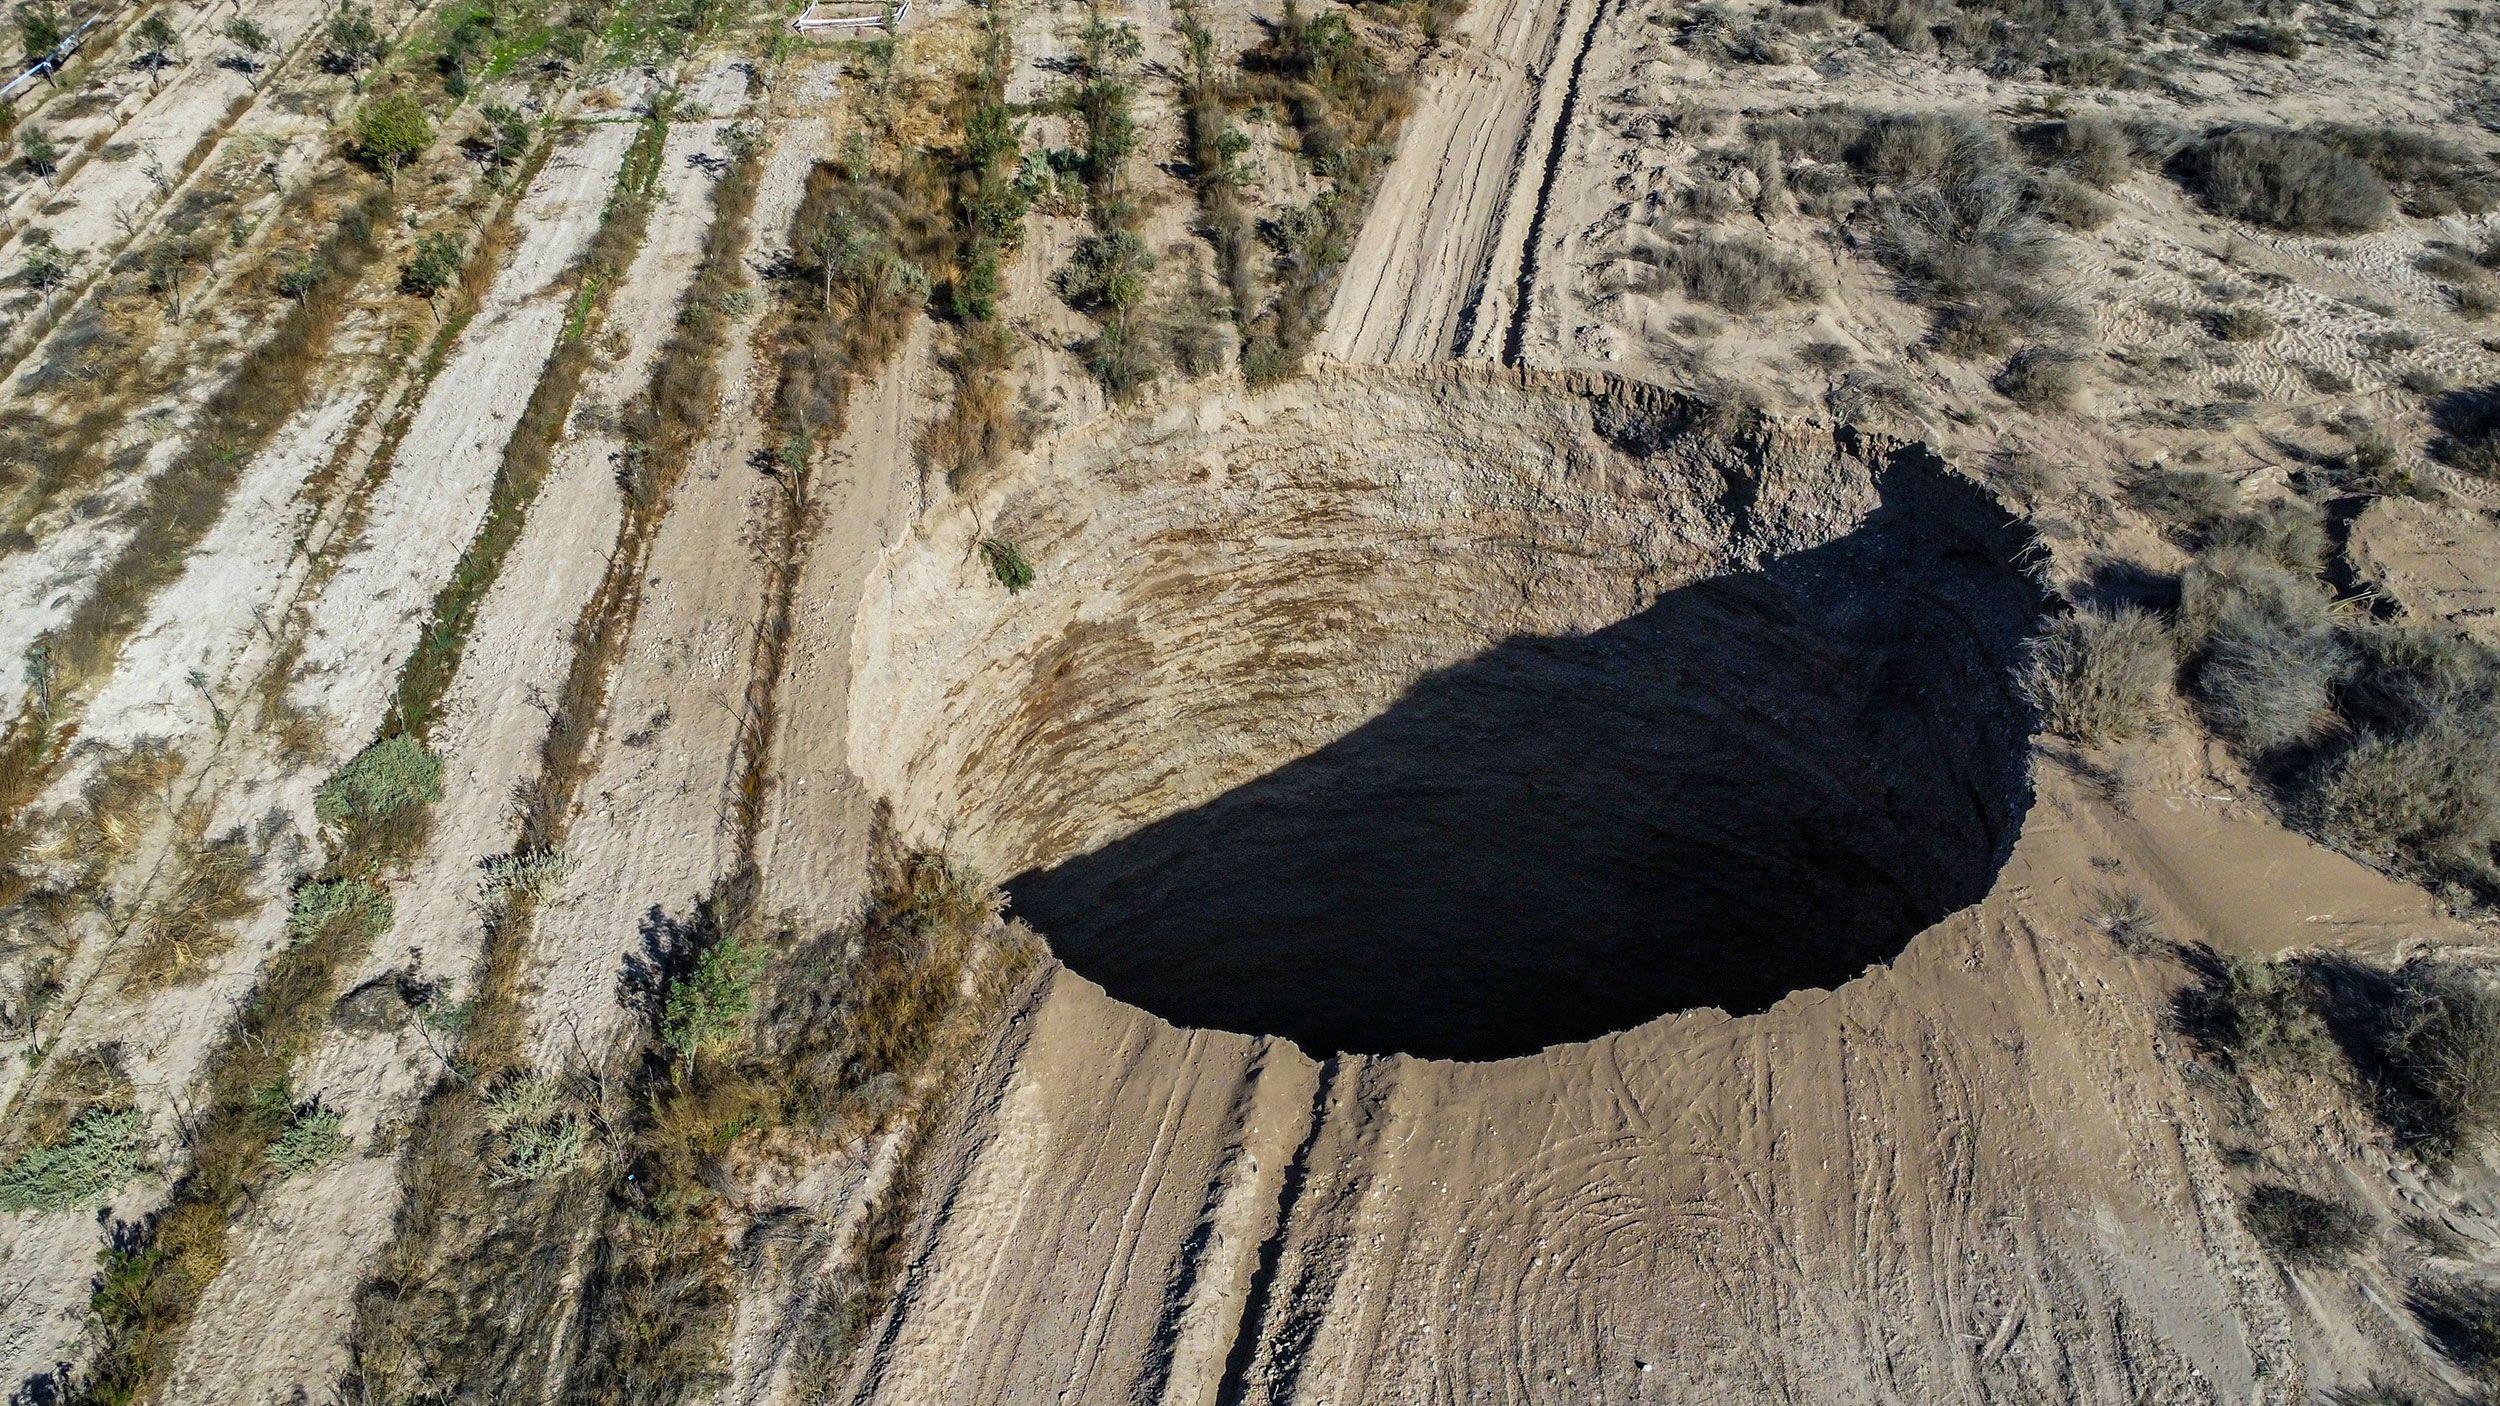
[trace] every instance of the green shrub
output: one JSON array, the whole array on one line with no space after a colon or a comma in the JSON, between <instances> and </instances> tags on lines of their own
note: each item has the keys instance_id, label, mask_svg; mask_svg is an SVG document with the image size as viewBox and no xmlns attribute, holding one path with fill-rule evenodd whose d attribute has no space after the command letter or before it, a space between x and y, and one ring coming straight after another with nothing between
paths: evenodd
<instances>
[{"instance_id":1,"label":"green shrub","mask_svg":"<svg viewBox=\"0 0 2500 1406\"><path fill-rule=\"evenodd\" d=\"M90 1204L131 1181L147 1168L141 1152L146 1125L145 1115L134 1109L111 1110L92 1108L79 1116L62 1139L26 1150L0 1174L0 1212L57 1211Z\"/></svg>"},{"instance_id":2,"label":"green shrub","mask_svg":"<svg viewBox=\"0 0 2500 1406\"><path fill-rule=\"evenodd\" d=\"M2267 1183L2252 1188L2241 1200L2241 1218L2255 1238L2278 1257L2290 1263L2310 1267L2330 1267L2341 1263L2370 1240L2371 1224L2368 1215L2344 1201L2318 1197L2281 1183Z\"/></svg>"},{"instance_id":3,"label":"green shrub","mask_svg":"<svg viewBox=\"0 0 2500 1406\"><path fill-rule=\"evenodd\" d=\"M296 1111L284 1129L269 1145L265 1159L283 1180L315 1172L335 1159L346 1147L341 1115L313 1104Z\"/></svg>"},{"instance_id":4,"label":"green shrub","mask_svg":"<svg viewBox=\"0 0 2500 1406\"><path fill-rule=\"evenodd\" d=\"M490 899L504 902L520 896L536 901L558 887L575 867L569 856L557 851L538 850L492 858L485 864L484 893Z\"/></svg>"},{"instance_id":5,"label":"green shrub","mask_svg":"<svg viewBox=\"0 0 2500 1406\"><path fill-rule=\"evenodd\" d=\"M1070 262L1053 276L1056 289L1071 306L1088 311L1127 311L1144 299L1148 277L1158 261L1140 236L1128 230L1114 230L1090 236L1080 244Z\"/></svg>"},{"instance_id":6,"label":"green shrub","mask_svg":"<svg viewBox=\"0 0 2500 1406\"><path fill-rule=\"evenodd\" d=\"M402 734L375 743L352 760L320 788L315 800L316 817L326 825L384 821L411 808L441 801L442 761L413 738Z\"/></svg>"},{"instance_id":7,"label":"green shrub","mask_svg":"<svg viewBox=\"0 0 2500 1406\"><path fill-rule=\"evenodd\" d=\"M670 984L661 1019L661 1042L683 1063L691 1063L700 1053L716 1048L735 1037L753 1005L755 981L762 962L760 954L751 953L740 939L730 935L701 953L693 968Z\"/></svg>"},{"instance_id":8,"label":"green shrub","mask_svg":"<svg viewBox=\"0 0 2500 1406\"><path fill-rule=\"evenodd\" d=\"M2394 211L2395 200L2379 174L2363 161L2311 137L2282 129L2240 128L2216 134L2186 148L2173 163L2180 177L2215 213L2297 234L2357 233L2380 227Z\"/></svg>"},{"instance_id":9,"label":"green shrub","mask_svg":"<svg viewBox=\"0 0 2500 1406\"><path fill-rule=\"evenodd\" d=\"M298 942L325 938L346 936L367 942L377 940L390 929L395 907L389 893L369 882L353 877L305 882L296 889L288 919L289 938Z\"/></svg>"},{"instance_id":10,"label":"green shrub","mask_svg":"<svg viewBox=\"0 0 2500 1406\"><path fill-rule=\"evenodd\" d=\"M1018 544L1008 540L992 538L983 541L980 546L993 577L1012 594L1021 592L1035 583L1035 570Z\"/></svg>"},{"instance_id":11,"label":"green shrub","mask_svg":"<svg viewBox=\"0 0 2500 1406\"><path fill-rule=\"evenodd\" d=\"M2167 711L2176 663L2169 632L2158 617L2132 606L2108 612L2081 608L2053 622L2032 643L2021 685L2048 728L2082 745L2098 747L2157 732Z\"/></svg>"},{"instance_id":12,"label":"green shrub","mask_svg":"<svg viewBox=\"0 0 2500 1406\"><path fill-rule=\"evenodd\" d=\"M563 1173L579 1163L588 1143L588 1125L578 1113L571 1110L563 1081L550 1075L528 1075L508 1080L485 1099L482 1115L491 1133L487 1163L489 1182L501 1186L540 1181Z\"/></svg>"}]
</instances>

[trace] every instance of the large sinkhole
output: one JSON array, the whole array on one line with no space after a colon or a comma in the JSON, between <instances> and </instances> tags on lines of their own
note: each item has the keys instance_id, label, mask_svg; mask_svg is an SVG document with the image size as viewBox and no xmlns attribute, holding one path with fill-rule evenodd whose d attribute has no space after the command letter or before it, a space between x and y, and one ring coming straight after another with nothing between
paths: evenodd
<instances>
[{"instance_id":1,"label":"large sinkhole","mask_svg":"<svg viewBox=\"0 0 2500 1406\"><path fill-rule=\"evenodd\" d=\"M1734 430L1664 392L1605 381L1376 373L1205 400L1158 417L1114 420L1048 452L992 500L990 517L898 553L863 614L852 746L903 819L1005 880L1012 906L1072 970L1179 1024L1288 1037L1309 1049L1481 1059L1524 1053L1697 1006L1752 1013L1796 990L1844 983L1988 889L2022 819L2027 725L2011 671L2038 602L2015 564L2017 527L1980 492L1925 455L1818 430ZM1017 539L1041 571L1038 586L1012 597L985 577L978 540Z\"/></svg>"}]
</instances>

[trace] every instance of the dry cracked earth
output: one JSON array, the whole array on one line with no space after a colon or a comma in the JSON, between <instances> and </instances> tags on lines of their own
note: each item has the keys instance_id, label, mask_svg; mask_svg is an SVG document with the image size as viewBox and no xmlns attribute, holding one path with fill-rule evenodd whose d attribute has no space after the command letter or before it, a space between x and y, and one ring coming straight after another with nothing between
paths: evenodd
<instances>
[{"instance_id":1,"label":"dry cracked earth","mask_svg":"<svg viewBox=\"0 0 2500 1406\"><path fill-rule=\"evenodd\" d=\"M2500 10L2399 0L941 0L796 8L717 0L21 4L10 13L35 75L0 119L0 1388L18 1403L2237 1403L2446 1406L2500 1397Z\"/></svg>"}]
</instances>

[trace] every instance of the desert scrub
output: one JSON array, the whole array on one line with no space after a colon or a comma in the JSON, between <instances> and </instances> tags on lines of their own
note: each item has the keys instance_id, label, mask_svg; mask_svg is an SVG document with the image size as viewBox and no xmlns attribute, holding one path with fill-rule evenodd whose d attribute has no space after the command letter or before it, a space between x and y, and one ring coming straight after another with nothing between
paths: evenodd
<instances>
[{"instance_id":1,"label":"desert scrub","mask_svg":"<svg viewBox=\"0 0 2500 1406\"><path fill-rule=\"evenodd\" d=\"M1035 571L1019 544L1012 541L992 537L980 543L980 549L993 578L1012 594L1019 593L1033 585L1036 579Z\"/></svg>"},{"instance_id":2,"label":"desert scrub","mask_svg":"<svg viewBox=\"0 0 2500 1406\"><path fill-rule=\"evenodd\" d=\"M2369 1242L2372 1227L2367 1215L2343 1200L2319 1197L2281 1183L2265 1183L2252 1188L2243 1196L2240 1209L2243 1222L2260 1244L2285 1262L2305 1267L2331 1267L2339 1265Z\"/></svg>"},{"instance_id":3,"label":"desert scrub","mask_svg":"<svg viewBox=\"0 0 2500 1406\"><path fill-rule=\"evenodd\" d=\"M2201 557L2182 579L2181 634L2187 646L2189 693L2207 725L2247 755L2258 757L2321 739L2334 724L2333 693L2349 669L2349 656L2331 614L2329 600L2313 579L2304 577L2253 551L2230 548Z\"/></svg>"},{"instance_id":4,"label":"desert scrub","mask_svg":"<svg viewBox=\"0 0 2500 1406\"><path fill-rule=\"evenodd\" d=\"M2414 1288L2407 1304L2442 1353L2486 1386L2500 1385L2500 1286L2475 1280L2447 1278L2430 1280Z\"/></svg>"},{"instance_id":5,"label":"desert scrub","mask_svg":"<svg viewBox=\"0 0 2500 1406\"><path fill-rule=\"evenodd\" d=\"M521 1074L507 1078L484 1102L481 1116L489 1133L486 1156L487 1183L499 1187L538 1182L563 1174L578 1165L588 1145L588 1125L571 1100L561 1079L549 1075Z\"/></svg>"},{"instance_id":6,"label":"desert scrub","mask_svg":"<svg viewBox=\"0 0 2500 1406\"><path fill-rule=\"evenodd\" d=\"M60 1139L30 1147L0 1171L0 1212L57 1211L89 1205L136 1178L146 1167L144 1159L145 1116L135 1109L89 1109L78 1117Z\"/></svg>"},{"instance_id":7,"label":"desert scrub","mask_svg":"<svg viewBox=\"0 0 2500 1406\"><path fill-rule=\"evenodd\" d=\"M2157 733L2164 724L2172 697L2177 658L2168 630L2159 617L2131 606L2108 611L2084 607L2056 620L2033 641L2021 681L2024 694L2050 729L2084 746L2099 747Z\"/></svg>"},{"instance_id":8,"label":"desert scrub","mask_svg":"<svg viewBox=\"0 0 2500 1406\"><path fill-rule=\"evenodd\" d=\"M736 1037L754 1002L754 985L761 961L734 933L701 953L690 969L669 984L660 1024L660 1040L681 1065L691 1065L700 1054L721 1047Z\"/></svg>"},{"instance_id":9,"label":"desert scrub","mask_svg":"<svg viewBox=\"0 0 2500 1406\"><path fill-rule=\"evenodd\" d=\"M2047 285L2047 279L2061 264L2056 238L2042 219L2034 184L2016 161L2003 135L1982 118L1969 114L1905 113L1877 117L1841 147L1848 163L1879 190L1872 209L1874 253L1894 273L1904 297L1935 312L1937 346L1956 357L2003 354L2019 341L2061 348L2082 335L2088 324L2081 312Z\"/></svg>"},{"instance_id":10,"label":"desert scrub","mask_svg":"<svg viewBox=\"0 0 2500 1406\"><path fill-rule=\"evenodd\" d=\"M2013 354L1994 381L1995 387L2009 399L2026 408L2039 411L2068 410L2082 390L2084 359L2080 352L2063 346L2028 346Z\"/></svg>"},{"instance_id":11,"label":"desert scrub","mask_svg":"<svg viewBox=\"0 0 2500 1406\"><path fill-rule=\"evenodd\" d=\"M1629 282L1634 291L1655 292L1674 288L1686 297L1740 315L1818 299L1822 293L1822 282L1809 262L1780 250L1758 236L1705 233L1677 239L1661 249L1636 249L1630 256L1643 270Z\"/></svg>"},{"instance_id":12,"label":"desert scrub","mask_svg":"<svg viewBox=\"0 0 2500 1406\"><path fill-rule=\"evenodd\" d=\"M558 851L532 850L491 858L486 862L481 887L484 894L491 901L506 903L525 898L535 903L558 888L575 867L569 857Z\"/></svg>"},{"instance_id":13,"label":"desert scrub","mask_svg":"<svg viewBox=\"0 0 2500 1406\"><path fill-rule=\"evenodd\" d=\"M2227 1056L2239 1070L2268 1068L2291 1072L2319 1073L2328 1070L2336 1046L2321 1011L2318 990L2297 962L2263 960L2201 951L2190 958L2200 980L2180 993L2177 1008L2181 1026L2207 1050Z\"/></svg>"},{"instance_id":14,"label":"desert scrub","mask_svg":"<svg viewBox=\"0 0 2500 1406\"><path fill-rule=\"evenodd\" d=\"M2415 959L2393 973L2391 998L2373 1016L2370 1046L2378 1067L2376 1090L2383 1116L2402 1143L2432 1166L2441 1168L2462 1154L2489 1146L2500 1131L2500 1001L2485 978L2463 967L2435 959Z\"/></svg>"},{"instance_id":15,"label":"desert scrub","mask_svg":"<svg viewBox=\"0 0 2500 1406\"><path fill-rule=\"evenodd\" d=\"M2395 201L2386 183L2368 163L2309 136L2280 128L2235 128L2188 145L2173 161L2174 174L2215 213L2296 234L2350 234L2378 228L2394 213Z\"/></svg>"},{"instance_id":16,"label":"desert scrub","mask_svg":"<svg viewBox=\"0 0 2500 1406\"><path fill-rule=\"evenodd\" d=\"M304 882L295 891L287 923L289 939L299 942L341 937L358 938L367 942L377 940L389 930L395 905L387 891L364 879L347 877Z\"/></svg>"},{"instance_id":17,"label":"desert scrub","mask_svg":"<svg viewBox=\"0 0 2500 1406\"><path fill-rule=\"evenodd\" d=\"M264 1156L273 1172L283 1180L308 1175L335 1160L346 1148L341 1115L316 1104L296 1109L283 1130L270 1144Z\"/></svg>"},{"instance_id":18,"label":"desert scrub","mask_svg":"<svg viewBox=\"0 0 2500 1406\"><path fill-rule=\"evenodd\" d=\"M2336 699L2348 746L2308 774L2311 792L2304 798L2313 824L2330 840L2419 880L2456 882L2486 896L2500 887L2494 847L2500 845L2500 656L2474 641L2422 628L2373 624L2347 633L2354 664Z\"/></svg>"}]
</instances>

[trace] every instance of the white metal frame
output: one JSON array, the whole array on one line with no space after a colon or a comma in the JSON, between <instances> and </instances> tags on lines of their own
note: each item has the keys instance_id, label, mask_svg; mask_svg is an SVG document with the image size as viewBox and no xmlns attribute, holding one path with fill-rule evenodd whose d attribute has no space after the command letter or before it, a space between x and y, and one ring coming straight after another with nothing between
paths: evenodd
<instances>
[{"instance_id":1,"label":"white metal frame","mask_svg":"<svg viewBox=\"0 0 2500 1406\"><path fill-rule=\"evenodd\" d=\"M868 4L861 0L816 0L792 22L792 28L801 33L879 28L884 27L888 19L886 7L883 3ZM902 0L893 9L891 18L897 28L910 11L912 0Z\"/></svg>"}]
</instances>

